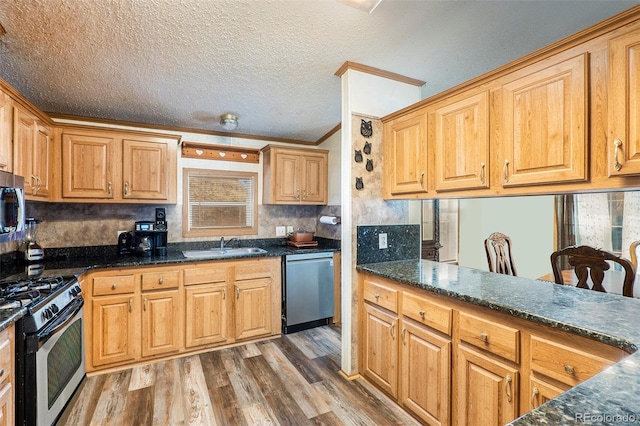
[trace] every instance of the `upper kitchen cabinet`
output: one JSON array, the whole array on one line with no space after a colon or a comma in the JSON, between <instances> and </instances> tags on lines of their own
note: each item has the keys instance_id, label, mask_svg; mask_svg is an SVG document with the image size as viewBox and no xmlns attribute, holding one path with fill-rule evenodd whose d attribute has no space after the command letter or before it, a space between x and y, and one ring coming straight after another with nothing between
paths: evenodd
<instances>
[{"instance_id":1,"label":"upper kitchen cabinet","mask_svg":"<svg viewBox=\"0 0 640 426\"><path fill-rule=\"evenodd\" d=\"M0 90L0 170L8 172L13 172L13 138L12 132L13 128L12 119L13 115L12 110L12 100L10 96Z\"/></svg>"},{"instance_id":2,"label":"upper kitchen cabinet","mask_svg":"<svg viewBox=\"0 0 640 426\"><path fill-rule=\"evenodd\" d=\"M424 109L419 110L383 123L383 137L384 179L383 183L385 198L399 197L401 198L422 197L428 192L428 185L427 116Z\"/></svg>"},{"instance_id":3,"label":"upper kitchen cabinet","mask_svg":"<svg viewBox=\"0 0 640 426\"><path fill-rule=\"evenodd\" d=\"M51 128L40 119L17 104L14 108L13 132L14 150L14 173L24 177L25 195L27 199L47 201L51 196L52 170L52 145Z\"/></svg>"},{"instance_id":4,"label":"upper kitchen cabinet","mask_svg":"<svg viewBox=\"0 0 640 426\"><path fill-rule=\"evenodd\" d=\"M82 128L61 128L60 133L62 152L62 201L149 202L176 203L177 147L178 138L166 135L157 135Z\"/></svg>"},{"instance_id":5,"label":"upper kitchen cabinet","mask_svg":"<svg viewBox=\"0 0 640 426\"><path fill-rule=\"evenodd\" d=\"M608 99L609 111L608 117L609 129L607 144L609 176L626 175L640 175L640 28L609 40L609 95Z\"/></svg>"},{"instance_id":6,"label":"upper kitchen cabinet","mask_svg":"<svg viewBox=\"0 0 640 426\"><path fill-rule=\"evenodd\" d=\"M290 148L272 145L268 145L263 148L263 177L264 181L263 192L263 204L290 204L326 205L328 201L328 151L315 149Z\"/></svg>"},{"instance_id":7,"label":"upper kitchen cabinet","mask_svg":"<svg viewBox=\"0 0 640 426\"><path fill-rule=\"evenodd\" d=\"M498 157L497 167L502 167L501 183L505 187L583 181L588 179L587 164L588 145L587 116L587 69L587 54L582 54L572 58L560 60L553 57L517 71L512 75L513 79L502 85L502 111L499 136L502 148L502 158Z\"/></svg>"},{"instance_id":8,"label":"upper kitchen cabinet","mask_svg":"<svg viewBox=\"0 0 640 426\"><path fill-rule=\"evenodd\" d=\"M484 89L479 92L474 90L470 92L466 92L461 96L451 98L437 104L429 114L429 134L430 146L434 146L435 170L435 191L465 190L489 188L489 146L490 142L489 115L489 91Z\"/></svg>"}]
</instances>

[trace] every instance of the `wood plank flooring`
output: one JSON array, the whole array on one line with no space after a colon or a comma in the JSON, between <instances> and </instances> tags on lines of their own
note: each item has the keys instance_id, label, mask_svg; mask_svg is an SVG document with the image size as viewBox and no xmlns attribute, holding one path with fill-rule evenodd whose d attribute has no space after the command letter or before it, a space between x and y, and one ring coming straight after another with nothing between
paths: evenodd
<instances>
[{"instance_id":1,"label":"wood plank flooring","mask_svg":"<svg viewBox=\"0 0 640 426\"><path fill-rule=\"evenodd\" d=\"M118 372L86 378L61 416L58 425L306 425L412 425L419 423L402 411L395 403L360 379L349 381L340 376L340 329L326 326L287 335L277 339L141 366Z\"/></svg>"}]
</instances>

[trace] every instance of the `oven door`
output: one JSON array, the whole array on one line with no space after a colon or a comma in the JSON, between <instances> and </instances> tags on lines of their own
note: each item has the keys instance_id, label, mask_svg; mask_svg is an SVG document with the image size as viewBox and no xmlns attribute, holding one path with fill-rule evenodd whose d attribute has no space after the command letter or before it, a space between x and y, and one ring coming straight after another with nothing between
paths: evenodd
<instances>
[{"instance_id":1,"label":"oven door","mask_svg":"<svg viewBox=\"0 0 640 426\"><path fill-rule=\"evenodd\" d=\"M84 356L83 321L83 298L76 298L62 313L58 318L33 337L37 337L37 350L35 354L35 372L37 425L49 425L53 424L84 377L86 372Z\"/></svg>"}]
</instances>

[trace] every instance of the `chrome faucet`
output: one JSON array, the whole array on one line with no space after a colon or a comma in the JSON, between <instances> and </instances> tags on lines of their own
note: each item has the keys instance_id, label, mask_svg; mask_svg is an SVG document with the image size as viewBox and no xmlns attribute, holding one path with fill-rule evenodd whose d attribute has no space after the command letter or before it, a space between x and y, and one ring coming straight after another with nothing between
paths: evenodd
<instances>
[{"instance_id":1,"label":"chrome faucet","mask_svg":"<svg viewBox=\"0 0 640 426\"><path fill-rule=\"evenodd\" d=\"M239 239L235 237L233 238L232 238L225 243L224 237L221 237L220 242L220 250L222 250L226 247L225 246L231 243L235 240L239 245Z\"/></svg>"}]
</instances>

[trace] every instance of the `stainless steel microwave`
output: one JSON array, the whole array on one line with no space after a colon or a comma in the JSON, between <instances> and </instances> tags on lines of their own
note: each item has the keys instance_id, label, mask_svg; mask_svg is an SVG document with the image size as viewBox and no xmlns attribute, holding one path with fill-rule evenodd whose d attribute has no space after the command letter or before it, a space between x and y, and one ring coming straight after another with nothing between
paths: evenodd
<instances>
[{"instance_id":1,"label":"stainless steel microwave","mask_svg":"<svg viewBox=\"0 0 640 426\"><path fill-rule=\"evenodd\" d=\"M25 209L24 186L24 178L4 171L0 171L0 243L23 239L25 235Z\"/></svg>"}]
</instances>

